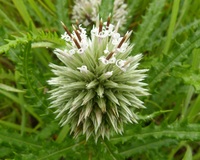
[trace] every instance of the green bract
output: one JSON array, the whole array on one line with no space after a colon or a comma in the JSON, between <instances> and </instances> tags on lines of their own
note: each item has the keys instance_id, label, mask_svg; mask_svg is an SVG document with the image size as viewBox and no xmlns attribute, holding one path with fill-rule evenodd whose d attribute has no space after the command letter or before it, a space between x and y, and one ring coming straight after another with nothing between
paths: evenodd
<instances>
[{"instance_id":1,"label":"green bract","mask_svg":"<svg viewBox=\"0 0 200 160\"><path fill-rule=\"evenodd\" d=\"M55 88L50 91L51 108L56 108L57 118L61 118L60 123L62 126L68 124L71 126L71 132L76 137L82 134L86 135L87 140L92 134L97 142L99 137L105 137L109 138L113 131L122 134L123 130L123 124L128 122L133 123L133 122L137 123L136 109L145 108L142 101L137 98L140 96L144 96L148 95L147 89L142 88L148 84L141 82L146 77L145 73L148 69L137 69L137 68L142 57L142 53L131 57L130 55L133 45L129 45L128 39L131 33L132 32L127 32L122 38L118 32L117 32L119 25L115 26L110 23L110 16L107 21L108 22L97 21L96 27L91 30L91 37L87 37L85 29L79 26L71 33L63 23L66 32L61 37L66 41L66 45L64 49L55 49L54 52L64 65L62 66L51 64L52 70L56 77L50 78L52 79L47 82Z\"/></svg>"}]
</instances>

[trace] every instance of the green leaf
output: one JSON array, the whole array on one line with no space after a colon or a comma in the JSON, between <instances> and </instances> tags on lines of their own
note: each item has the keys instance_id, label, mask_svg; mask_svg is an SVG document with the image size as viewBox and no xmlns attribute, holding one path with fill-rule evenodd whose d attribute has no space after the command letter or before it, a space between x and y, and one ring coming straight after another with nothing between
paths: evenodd
<instances>
[{"instance_id":1,"label":"green leaf","mask_svg":"<svg viewBox=\"0 0 200 160\"><path fill-rule=\"evenodd\" d=\"M9 16L0 9L0 14L3 18L4 16L4 18L9 24L11 26L18 32L20 32L20 31L17 25L11 20Z\"/></svg>"},{"instance_id":2,"label":"green leaf","mask_svg":"<svg viewBox=\"0 0 200 160\"><path fill-rule=\"evenodd\" d=\"M107 151L107 156L105 158L109 160L118 160L122 159L122 158L119 153L118 155L117 152L118 152L116 147L111 143L109 141L105 141L104 140L103 145L105 145L106 153Z\"/></svg>"},{"instance_id":3,"label":"green leaf","mask_svg":"<svg viewBox=\"0 0 200 160\"><path fill-rule=\"evenodd\" d=\"M0 89L5 90L3 91L16 92L21 92L21 93L25 92L25 91L18 89L15 88L7 85L5 84L0 83Z\"/></svg>"},{"instance_id":4,"label":"green leaf","mask_svg":"<svg viewBox=\"0 0 200 160\"><path fill-rule=\"evenodd\" d=\"M163 50L164 54L167 54L171 43L172 37L174 30L175 26L178 13L179 9L180 0L177 0L173 2L173 4L171 16L170 24L168 29L166 41L165 46Z\"/></svg>"},{"instance_id":5,"label":"green leaf","mask_svg":"<svg viewBox=\"0 0 200 160\"><path fill-rule=\"evenodd\" d=\"M40 19L44 25L47 24L48 24L44 16L41 12L39 8L37 3L35 2L37 1L32 0L28 0L28 1L30 4L32 8L33 8L37 15Z\"/></svg>"},{"instance_id":6,"label":"green leaf","mask_svg":"<svg viewBox=\"0 0 200 160\"><path fill-rule=\"evenodd\" d=\"M181 73L177 74L177 76L179 76L183 79L186 84L194 86L194 87L198 93L199 91L200 93L200 73L199 71L187 70Z\"/></svg>"},{"instance_id":7,"label":"green leaf","mask_svg":"<svg viewBox=\"0 0 200 160\"><path fill-rule=\"evenodd\" d=\"M13 123L12 123L5 121L0 120L0 124L5 126L11 128L18 130L21 130L21 126L17 124ZM26 133L27 132L31 132L29 133L35 132L35 130L30 128L25 128Z\"/></svg>"},{"instance_id":8,"label":"green leaf","mask_svg":"<svg viewBox=\"0 0 200 160\"><path fill-rule=\"evenodd\" d=\"M39 149L43 147L39 144L35 143L34 139L26 138L19 135L13 132L9 132L4 130L5 131L1 131L0 134L0 141L4 141L2 142L13 144L17 146L21 146L28 147L26 148L32 147L36 149Z\"/></svg>"},{"instance_id":9,"label":"green leaf","mask_svg":"<svg viewBox=\"0 0 200 160\"><path fill-rule=\"evenodd\" d=\"M173 50L171 50L170 54L164 56L161 61L157 64L154 64L154 68L151 70L149 74L151 75L148 80L149 81L149 85L152 87L159 81L164 77L169 74L169 70L173 67L180 65L180 62L188 58L189 54L191 54L192 50L195 48L196 48L200 47L200 31L198 31L193 34L186 40L181 44L174 47L173 46Z\"/></svg>"},{"instance_id":10,"label":"green leaf","mask_svg":"<svg viewBox=\"0 0 200 160\"><path fill-rule=\"evenodd\" d=\"M2 90L0 90L0 93L5 96L14 101L15 103L20 104L20 100L17 96L12 93Z\"/></svg>"},{"instance_id":11,"label":"green leaf","mask_svg":"<svg viewBox=\"0 0 200 160\"><path fill-rule=\"evenodd\" d=\"M26 34L22 34L23 36L24 37L12 36L15 38L11 40L6 40L8 43L4 45L0 46L0 54L1 54L8 51L12 48L14 48L21 45L26 44L30 41L32 41L32 47L35 48L42 47L49 48L47 47L54 48L55 48L56 45L63 46L64 46L65 43L64 42L57 34L56 32L46 32L43 31L39 32L34 32Z\"/></svg>"},{"instance_id":12,"label":"green leaf","mask_svg":"<svg viewBox=\"0 0 200 160\"><path fill-rule=\"evenodd\" d=\"M134 144L130 146L126 146L120 153L122 156L126 157L135 155L140 153L144 153L148 150L149 151L154 150L152 149L163 148L165 146L171 146L173 144L177 144L177 141L173 139L153 139L151 140L149 139L144 142L140 141L135 141L135 143Z\"/></svg>"},{"instance_id":13,"label":"green leaf","mask_svg":"<svg viewBox=\"0 0 200 160\"><path fill-rule=\"evenodd\" d=\"M200 106L199 108L200 104L200 95L198 95L198 96L194 102L191 106L190 108L191 108L188 113L188 117L187 115L189 122L192 122L196 117L199 113L200 111Z\"/></svg>"},{"instance_id":14,"label":"green leaf","mask_svg":"<svg viewBox=\"0 0 200 160\"><path fill-rule=\"evenodd\" d=\"M134 42L135 44L133 51L133 54L135 54L141 51L145 43L147 43L150 34L154 29L154 28L160 17L165 3L165 0L158 0L160 1L154 0L150 5L147 12L143 18L143 21L139 28L139 29L135 34Z\"/></svg>"},{"instance_id":15,"label":"green leaf","mask_svg":"<svg viewBox=\"0 0 200 160\"><path fill-rule=\"evenodd\" d=\"M25 37L17 37L16 39L12 40L7 40L8 43L4 45L0 46L0 54L6 52L12 48L14 48L18 45L19 45L23 44L28 43L27 37L23 36Z\"/></svg>"},{"instance_id":16,"label":"green leaf","mask_svg":"<svg viewBox=\"0 0 200 160\"><path fill-rule=\"evenodd\" d=\"M83 145L84 141L81 141L81 142L74 144L66 146L61 149L60 147L59 150L54 149L54 151L49 152L51 153L46 153L46 154L44 153L40 154L40 157L39 155L38 160L54 159L56 158L54 157L61 157L61 155L69 153L67 154L71 154L73 149L81 145Z\"/></svg>"},{"instance_id":17,"label":"green leaf","mask_svg":"<svg viewBox=\"0 0 200 160\"><path fill-rule=\"evenodd\" d=\"M48 7L54 12L56 11L55 7L53 3L54 2L52 2L48 0L44 0Z\"/></svg>"},{"instance_id":18,"label":"green leaf","mask_svg":"<svg viewBox=\"0 0 200 160\"><path fill-rule=\"evenodd\" d=\"M48 2L45 0L45 2L44 2L40 0L39 1L39 2L41 5L42 6L47 10L45 11L48 11L51 15L56 16L54 10L55 12L55 9L52 3L50 2ZM47 2L46 4L44 3Z\"/></svg>"},{"instance_id":19,"label":"green leaf","mask_svg":"<svg viewBox=\"0 0 200 160\"><path fill-rule=\"evenodd\" d=\"M27 26L28 27L31 25L33 28L33 30L36 30L36 28L33 22L31 17L26 8L26 6L23 1L24 0L12 0L15 6L19 12L20 14Z\"/></svg>"},{"instance_id":20,"label":"green leaf","mask_svg":"<svg viewBox=\"0 0 200 160\"><path fill-rule=\"evenodd\" d=\"M111 141L115 143L118 142L122 141L125 142L130 140L131 138L144 140L150 138L160 139L161 138L173 138L177 140L185 140L196 141L200 140L200 125L198 124L186 124L182 125L178 123L175 123L170 125L164 126L155 126L151 125L147 127L138 129L138 128L135 127L132 129L127 130L123 137L115 137L111 138Z\"/></svg>"}]
</instances>

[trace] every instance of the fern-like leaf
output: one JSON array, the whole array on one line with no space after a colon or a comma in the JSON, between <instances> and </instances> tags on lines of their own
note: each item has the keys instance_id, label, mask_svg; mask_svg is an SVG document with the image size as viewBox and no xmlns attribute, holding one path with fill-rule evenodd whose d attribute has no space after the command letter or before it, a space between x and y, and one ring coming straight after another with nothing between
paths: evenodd
<instances>
[{"instance_id":1,"label":"fern-like leaf","mask_svg":"<svg viewBox=\"0 0 200 160\"><path fill-rule=\"evenodd\" d=\"M22 36L24 37L13 37L16 39L12 40L6 40L8 43L4 45L0 46L0 54L6 52L12 48L14 48L19 45L22 45L28 43L28 40L26 35Z\"/></svg>"},{"instance_id":2,"label":"fern-like leaf","mask_svg":"<svg viewBox=\"0 0 200 160\"><path fill-rule=\"evenodd\" d=\"M143 140L147 139L151 137L153 139L168 138L172 138L178 140L182 140L199 141L200 139L200 125L198 124L181 124L177 122L176 123L169 125L163 125L159 126L151 125L147 127L143 128L139 127L139 126L132 129L127 130L124 136L122 137L116 137L111 139L111 140L113 143L122 142L126 142L130 140L131 139L136 139Z\"/></svg>"},{"instance_id":3,"label":"fern-like leaf","mask_svg":"<svg viewBox=\"0 0 200 160\"><path fill-rule=\"evenodd\" d=\"M15 47L26 44L30 41L35 42L50 42L51 44L52 45L44 46L37 46L40 47L50 47L55 48L56 45L64 45L64 41L60 39L56 32L46 32L42 31L37 33L34 32L25 34L24 33L22 37L12 36L15 38L12 40L6 40L8 43L4 45L0 46L0 54L8 51L13 48L17 48Z\"/></svg>"}]
</instances>

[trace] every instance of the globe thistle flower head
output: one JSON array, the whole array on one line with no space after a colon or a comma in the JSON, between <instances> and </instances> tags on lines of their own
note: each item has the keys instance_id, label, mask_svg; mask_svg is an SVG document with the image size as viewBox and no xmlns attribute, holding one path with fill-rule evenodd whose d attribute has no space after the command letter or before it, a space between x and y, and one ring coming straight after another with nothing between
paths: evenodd
<instances>
[{"instance_id":1,"label":"globe thistle flower head","mask_svg":"<svg viewBox=\"0 0 200 160\"><path fill-rule=\"evenodd\" d=\"M80 26L72 28L74 29L71 33L64 24L62 24L66 32L60 37L66 41L66 45L64 49L55 49L54 52L63 64L62 66L54 64L49 64L55 76L47 82L55 88L50 91L51 108L55 108L56 118L59 118L61 126L69 124L74 137L78 137L80 135L86 135L86 140L91 136L93 136L97 142L99 137L108 138L115 132L119 134L123 134L123 127L124 123L137 123L138 118L136 114L136 111L141 108L145 108L142 101L138 97L148 95L148 91L143 87L148 84L142 82L146 76L147 69L138 69L139 62L142 58L142 54L131 56L130 54L134 46L129 44L129 38L132 32L127 32L123 37L118 33L119 23L116 27L110 23L110 18L109 16L107 22L98 21L91 31L91 36L87 36L85 29Z\"/></svg>"},{"instance_id":2,"label":"globe thistle flower head","mask_svg":"<svg viewBox=\"0 0 200 160\"><path fill-rule=\"evenodd\" d=\"M77 21L85 26L87 26L92 23L96 21L96 17L97 17L99 11L99 7L101 3L101 0L76 0L75 3L75 4L72 11L72 21L75 23Z\"/></svg>"},{"instance_id":3,"label":"globe thistle flower head","mask_svg":"<svg viewBox=\"0 0 200 160\"><path fill-rule=\"evenodd\" d=\"M102 2L101 0L76 0L72 12L72 20L75 24L77 21L85 26L87 26L96 22L96 18L98 15L100 11L100 6ZM128 14L127 9L127 4L123 1L125 0L114 0L113 4L112 15L112 20L113 24L117 24L120 20L121 27L122 26L126 23L126 18Z\"/></svg>"},{"instance_id":4,"label":"globe thistle flower head","mask_svg":"<svg viewBox=\"0 0 200 160\"><path fill-rule=\"evenodd\" d=\"M125 26L124 25L126 22L126 18L128 14L127 9L127 4L123 2L125 1L121 0L116 0L114 1L113 12L113 17L112 19L114 24L117 24L118 21L120 21L121 26Z\"/></svg>"}]
</instances>

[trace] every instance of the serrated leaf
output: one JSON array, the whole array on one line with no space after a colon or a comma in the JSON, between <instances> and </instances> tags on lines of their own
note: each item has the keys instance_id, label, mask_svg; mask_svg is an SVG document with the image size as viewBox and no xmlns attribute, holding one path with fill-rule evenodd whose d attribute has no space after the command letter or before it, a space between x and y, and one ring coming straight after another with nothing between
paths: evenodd
<instances>
[{"instance_id":1,"label":"serrated leaf","mask_svg":"<svg viewBox=\"0 0 200 160\"><path fill-rule=\"evenodd\" d=\"M154 0L150 5L147 12L143 18L143 21L137 33L135 33L135 37L134 42L135 44L133 52L135 54L141 51L141 49L147 41L149 37L149 35L153 30L155 26L155 25L158 21L165 3L165 0L158 0L160 1Z\"/></svg>"},{"instance_id":2,"label":"serrated leaf","mask_svg":"<svg viewBox=\"0 0 200 160\"><path fill-rule=\"evenodd\" d=\"M0 136L0 140L6 143L15 144L13 145L19 146L23 146L28 148L31 147L35 148L36 150L41 148L43 147L39 144L35 143L35 140L30 138L31 137L23 137L18 134L14 132L12 133L13 132L9 132L4 129L4 131L1 131Z\"/></svg>"},{"instance_id":3,"label":"serrated leaf","mask_svg":"<svg viewBox=\"0 0 200 160\"><path fill-rule=\"evenodd\" d=\"M183 79L186 84L194 86L194 87L198 93L199 91L200 93L200 72L198 71L190 71L192 70L188 71L188 70L181 73L177 74L179 76Z\"/></svg>"},{"instance_id":4,"label":"serrated leaf","mask_svg":"<svg viewBox=\"0 0 200 160\"><path fill-rule=\"evenodd\" d=\"M132 156L136 154L143 153L147 151L147 150L150 151L153 149L159 148L165 146L169 146L173 144L177 144L177 141L173 139L156 139L150 140L150 139L145 141L148 141L146 142L140 142L142 141L138 142L136 141L132 146L128 147L126 145L126 151L123 147L123 149L120 153L121 155L125 157Z\"/></svg>"},{"instance_id":5,"label":"serrated leaf","mask_svg":"<svg viewBox=\"0 0 200 160\"><path fill-rule=\"evenodd\" d=\"M152 87L165 76L169 73L166 73L173 67L179 65L180 65L181 61L188 58L189 54L191 54L192 50L195 48L196 48L200 47L200 31L198 31L193 34L186 40L181 44L179 46L179 44L174 47L169 54L170 55L165 55L159 63L155 64L154 63L154 67L152 70L151 69L149 74L151 75L148 80L149 81L149 85Z\"/></svg>"},{"instance_id":6,"label":"serrated leaf","mask_svg":"<svg viewBox=\"0 0 200 160\"><path fill-rule=\"evenodd\" d=\"M178 123L174 123L174 124L164 126L159 126L151 125L147 127L143 128L142 128L139 130L135 128L131 129L126 131L125 135L122 137L117 137L111 138L111 141L116 142L129 140L130 138L143 139L149 138L151 137L156 139L163 138L173 138L179 140L185 140L196 141L200 140L200 125L196 124L192 124L182 125Z\"/></svg>"}]
</instances>

